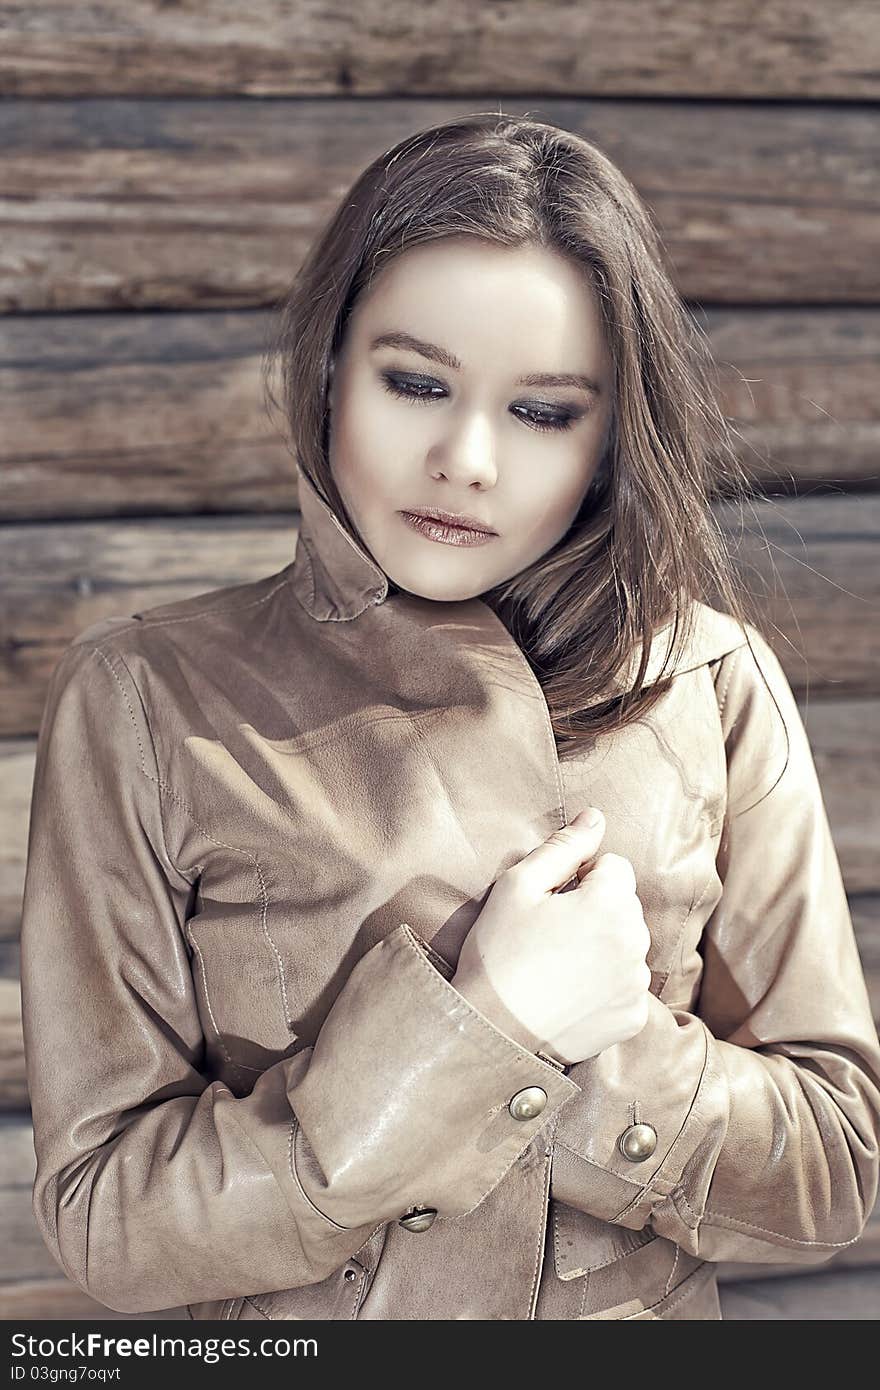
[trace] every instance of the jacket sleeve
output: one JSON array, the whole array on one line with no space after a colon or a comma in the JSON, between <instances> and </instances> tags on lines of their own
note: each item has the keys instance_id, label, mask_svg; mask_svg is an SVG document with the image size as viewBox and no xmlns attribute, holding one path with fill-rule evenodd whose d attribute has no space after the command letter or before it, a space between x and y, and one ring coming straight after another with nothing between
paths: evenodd
<instances>
[{"instance_id":1,"label":"jacket sleeve","mask_svg":"<svg viewBox=\"0 0 880 1390\"><path fill-rule=\"evenodd\" d=\"M205 1052L185 925L193 887L170 860L163 833L162 802L180 793L166 785L156 762L146 712L124 659L108 645L96 646L88 629L63 654L52 675L37 741L22 922L22 996L26 1059L37 1161L32 1206L42 1237L69 1277L96 1300L121 1313L147 1311L318 1282L340 1267L379 1226L420 1203L447 1217L463 1214L483 1200L578 1085L506 1036L463 999L434 965L407 923L363 954L342 986L314 1043L266 1067L248 1094L239 1096L203 1072ZM534 1084L548 1094L542 1114L517 1120L507 1106L518 1090Z\"/></svg>"},{"instance_id":2,"label":"jacket sleeve","mask_svg":"<svg viewBox=\"0 0 880 1390\"><path fill-rule=\"evenodd\" d=\"M652 994L646 1027L634 1038L570 1068L582 1091L561 1115L554 1155L552 1193L559 1201L634 1230L647 1226L703 1260L817 1264L860 1237L877 1196L880 1123L880 1051L842 879L806 731L779 659L753 626L747 625L751 641L719 662L715 684L727 756L728 798L717 861L723 892L702 936L703 976L695 1013L669 1007ZM631 1102L658 1136L649 1159L627 1160L616 1141L632 1121Z\"/></svg>"}]
</instances>

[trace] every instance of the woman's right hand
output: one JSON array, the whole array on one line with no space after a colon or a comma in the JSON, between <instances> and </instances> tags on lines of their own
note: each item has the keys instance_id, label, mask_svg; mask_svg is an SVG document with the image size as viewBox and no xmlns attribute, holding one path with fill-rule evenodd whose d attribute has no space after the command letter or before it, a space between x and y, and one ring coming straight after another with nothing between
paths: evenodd
<instances>
[{"instance_id":1,"label":"woman's right hand","mask_svg":"<svg viewBox=\"0 0 880 1390\"><path fill-rule=\"evenodd\" d=\"M540 1049L565 1064L574 1064L636 1035L646 1024L651 973L645 961L651 939L636 890L635 874L630 860L612 853L599 854L591 868L583 867L596 855L605 830L604 816L595 810L596 823L589 823L590 807L508 869L494 883L485 904L463 943L452 985L499 1028L533 1050ZM575 877L579 880L569 891L557 891Z\"/></svg>"}]
</instances>

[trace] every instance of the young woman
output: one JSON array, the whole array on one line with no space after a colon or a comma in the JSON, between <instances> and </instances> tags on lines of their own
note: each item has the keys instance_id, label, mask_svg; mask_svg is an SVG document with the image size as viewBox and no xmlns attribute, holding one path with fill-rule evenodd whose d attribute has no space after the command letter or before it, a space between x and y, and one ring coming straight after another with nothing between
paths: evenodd
<instances>
[{"instance_id":1,"label":"young woman","mask_svg":"<svg viewBox=\"0 0 880 1390\"><path fill-rule=\"evenodd\" d=\"M810 746L782 666L740 599L709 497L738 483L734 455L712 394L705 346L671 285L651 223L633 188L600 151L572 133L536 122L479 114L416 134L376 160L353 185L301 268L277 322L284 405L297 446L301 524L294 559L276 575L90 626L67 648L51 680L38 742L22 935L24 1024L37 1156L34 1208L42 1235L73 1281L110 1308L131 1313L188 1305L192 1318L531 1319L718 1318L717 1261L818 1263L859 1238L878 1189L880 1051Z\"/></svg>"}]
</instances>

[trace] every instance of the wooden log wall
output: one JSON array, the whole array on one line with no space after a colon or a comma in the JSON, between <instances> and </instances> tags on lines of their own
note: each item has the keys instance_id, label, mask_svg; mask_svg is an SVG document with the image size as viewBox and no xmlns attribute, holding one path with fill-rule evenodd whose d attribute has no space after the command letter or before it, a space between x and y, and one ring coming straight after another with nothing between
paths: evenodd
<instances>
[{"instance_id":1,"label":"wooden log wall","mask_svg":"<svg viewBox=\"0 0 880 1390\"><path fill-rule=\"evenodd\" d=\"M472 110L526 113L585 134L618 162L651 207L671 256L679 290L705 328L721 370L722 400L755 492L747 509L717 508L764 603L812 740L874 1008L880 1021L880 577L877 562L880 527L880 277L878 273L880 14L872 0L829 6L822 0L628 2L545 0L502 6L454 0L414 9L395 0L368 0L352 11L298 0L257 0L235 15L222 0L174 7L159 0L129 0L123 8L48 0L35 10L0 1L0 395L0 1152L0 1317L116 1317L69 1283L42 1244L30 1212L33 1153L20 1025L18 931L36 736L48 675L73 634L92 621L272 572L294 554L297 514L293 463L264 407L258 371L277 303L317 230L357 172L381 151L414 129ZM857 1316L879 1296L880 1226L876 1213L862 1241L819 1268L722 1266L725 1317Z\"/></svg>"}]
</instances>

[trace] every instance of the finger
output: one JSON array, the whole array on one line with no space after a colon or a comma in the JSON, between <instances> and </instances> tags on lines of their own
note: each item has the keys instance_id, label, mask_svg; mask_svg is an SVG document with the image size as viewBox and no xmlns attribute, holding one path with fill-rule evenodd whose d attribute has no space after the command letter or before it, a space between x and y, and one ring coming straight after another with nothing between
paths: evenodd
<instances>
[{"instance_id":1,"label":"finger","mask_svg":"<svg viewBox=\"0 0 880 1390\"><path fill-rule=\"evenodd\" d=\"M586 815L581 814L564 827L557 830L520 860L516 866L517 877L537 893L556 891L577 875L578 869L596 854L605 830L604 816L598 810L596 824L588 824Z\"/></svg>"},{"instance_id":2,"label":"finger","mask_svg":"<svg viewBox=\"0 0 880 1390\"><path fill-rule=\"evenodd\" d=\"M634 867L628 858L610 852L599 854L594 864L587 871L581 880L581 886L589 879L594 882L607 880L609 887L620 892L637 892L637 884Z\"/></svg>"}]
</instances>

